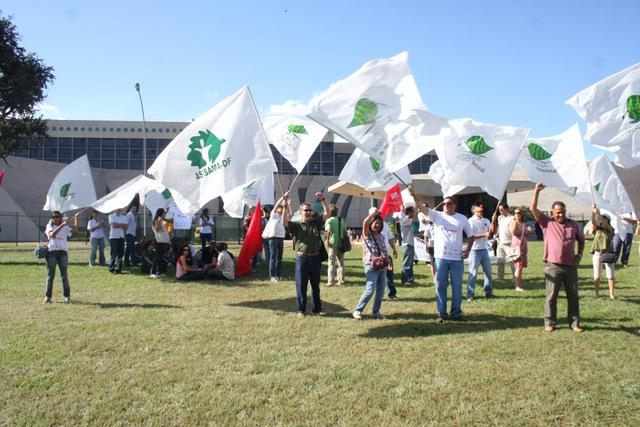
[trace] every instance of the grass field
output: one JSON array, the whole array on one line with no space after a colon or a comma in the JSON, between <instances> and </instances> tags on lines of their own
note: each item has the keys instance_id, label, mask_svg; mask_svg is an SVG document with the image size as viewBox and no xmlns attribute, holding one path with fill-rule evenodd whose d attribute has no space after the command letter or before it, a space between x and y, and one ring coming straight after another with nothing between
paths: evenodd
<instances>
[{"instance_id":1,"label":"grass field","mask_svg":"<svg viewBox=\"0 0 640 427\"><path fill-rule=\"evenodd\" d=\"M62 304L60 279L56 278L53 304L42 303L45 266L32 256L33 245L0 245L0 424L15 425L141 424L160 425L404 425L447 424L460 425L640 425L640 287L637 246L633 251L630 266L618 272L618 301L592 297L590 256L580 268L582 335L570 331L566 322L566 301L562 291L559 306L559 329L551 334L543 332L544 285L540 243L531 243L524 295L513 291L510 280L496 282L496 299L486 300L479 288L477 301L464 303L465 323L436 324L434 283L424 263L416 269L418 286L399 288L397 301L383 301L384 320L372 320L370 302L363 321L352 320L351 313L363 290L363 273L358 246L349 254L347 286L321 289L326 316L296 318L292 251L286 252L285 281L271 284L263 267L251 277L228 283L179 283L170 278L154 280L133 272L115 278L103 268L87 268L88 247L73 243L70 255L70 274L73 303Z\"/></svg>"}]
</instances>

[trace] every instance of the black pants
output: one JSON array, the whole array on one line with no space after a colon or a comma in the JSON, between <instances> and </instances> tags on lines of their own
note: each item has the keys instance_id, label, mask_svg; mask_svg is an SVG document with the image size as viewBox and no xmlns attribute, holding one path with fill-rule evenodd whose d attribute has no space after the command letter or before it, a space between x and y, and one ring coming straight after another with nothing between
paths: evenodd
<instances>
[{"instance_id":1,"label":"black pants","mask_svg":"<svg viewBox=\"0 0 640 427\"><path fill-rule=\"evenodd\" d=\"M123 261L125 246L125 238L117 238L115 239L109 239L110 245L110 262L109 271L113 273L120 273L122 269L122 265Z\"/></svg>"},{"instance_id":2,"label":"black pants","mask_svg":"<svg viewBox=\"0 0 640 427\"><path fill-rule=\"evenodd\" d=\"M165 273L166 265L163 261L164 254L166 253L169 246L169 243L155 243L155 252L152 266L150 272L150 274L160 275Z\"/></svg>"}]
</instances>

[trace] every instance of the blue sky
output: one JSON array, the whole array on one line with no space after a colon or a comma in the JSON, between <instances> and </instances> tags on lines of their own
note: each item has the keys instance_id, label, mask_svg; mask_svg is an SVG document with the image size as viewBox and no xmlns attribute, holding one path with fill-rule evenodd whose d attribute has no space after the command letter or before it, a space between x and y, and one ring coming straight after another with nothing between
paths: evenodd
<instances>
[{"instance_id":1,"label":"blue sky","mask_svg":"<svg viewBox=\"0 0 640 427\"><path fill-rule=\"evenodd\" d=\"M121 120L140 120L140 110L134 83L140 81L148 120L185 121L195 117L243 85L249 83L261 113L298 109L334 81L345 78L368 60L408 51L410 64L425 103L432 112L447 118L469 117L494 124L530 127L532 136L543 137L560 133L580 119L564 101L580 90L609 75L640 61L636 44L640 1L628 0L610 2L589 0L487 1L281 1L113 1L105 2L8 0L1 7L3 16L12 15L25 47L55 68L56 80L50 88L42 112L47 118ZM601 152L587 144L587 157L594 157Z\"/></svg>"}]
</instances>

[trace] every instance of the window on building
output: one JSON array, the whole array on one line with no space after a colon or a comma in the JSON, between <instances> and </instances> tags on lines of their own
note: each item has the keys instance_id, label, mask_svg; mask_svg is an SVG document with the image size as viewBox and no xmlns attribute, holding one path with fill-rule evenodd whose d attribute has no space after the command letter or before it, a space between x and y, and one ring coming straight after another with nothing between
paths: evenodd
<instances>
[{"instance_id":1,"label":"window on building","mask_svg":"<svg viewBox=\"0 0 640 427\"><path fill-rule=\"evenodd\" d=\"M134 159L130 160L129 168L132 170L141 170L142 168L142 160L132 160Z\"/></svg>"},{"instance_id":2,"label":"window on building","mask_svg":"<svg viewBox=\"0 0 640 427\"><path fill-rule=\"evenodd\" d=\"M109 138L103 138L102 141L102 147L103 149L107 148L111 149L115 148L115 139Z\"/></svg>"},{"instance_id":3,"label":"window on building","mask_svg":"<svg viewBox=\"0 0 640 427\"><path fill-rule=\"evenodd\" d=\"M122 169L124 170L129 169L129 163L128 159L116 159L115 165L115 169Z\"/></svg>"},{"instance_id":4,"label":"window on building","mask_svg":"<svg viewBox=\"0 0 640 427\"><path fill-rule=\"evenodd\" d=\"M114 160L107 160L103 158L101 162L101 168L108 169L113 169L114 167Z\"/></svg>"},{"instance_id":5,"label":"window on building","mask_svg":"<svg viewBox=\"0 0 640 427\"><path fill-rule=\"evenodd\" d=\"M127 139L116 139L115 142L115 148L120 149L128 149L129 147L129 140Z\"/></svg>"}]
</instances>

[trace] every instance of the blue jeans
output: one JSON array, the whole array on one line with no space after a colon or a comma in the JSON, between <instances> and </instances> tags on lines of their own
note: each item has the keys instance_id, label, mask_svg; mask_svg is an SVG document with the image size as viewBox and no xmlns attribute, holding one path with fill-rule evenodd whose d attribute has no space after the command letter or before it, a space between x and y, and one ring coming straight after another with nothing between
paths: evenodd
<instances>
[{"instance_id":1,"label":"blue jeans","mask_svg":"<svg viewBox=\"0 0 640 427\"><path fill-rule=\"evenodd\" d=\"M403 245L403 257L401 279L401 283L414 282L414 274L413 270L414 260L414 256L415 250L413 245Z\"/></svg>"},{"instance_id":2,"label":"blue jeans","mask_svg":"<svg viewBox=\"0 0 640 427\"><path fill-rule=\"evenodd\" d=\"M205 249L212 240L212 233L200 233L200 238L202 249Z\"/></svg>"},{"instance_id":3,"label":"blue jeans","mask_svg":"<svg viewBox=\"0 0 640 427\"><path fill-rule=\"evenodd\" d=\"M387 283L387 279L386 270L374 270L371 266L365 265L365 273L366 281L365 290L360 299L355 309L357 311L362 312L369 301L375 292L375 297L372 311L373 315L379 315L384 294L385 287Z\"/></svg>"},{"instance_id":4,"label":"blue jeans","mask_svg":"<svg viewBox=\"0 0 640 427\"><path fill-rule=\"evenodd\" d=\"M274 277L281 277L283 250L283 238L269 238L268 243L270 255L269 262L269 276L273 278Z\"/></svg>"},{"instance_id":5,"label":"blue jeans","mask_svg":"<svg viewBox=\"0 0 640 427\"><path fill-rule=\"evenodd\" d=\"M481 264L484 274L484 289L485 295L489 296L493 295L492 285L491 264L488 249L479 249L477 250L471 250L469 257L468 279L467 292L467 298L474 297L478 268Z\"/></svg>"},{"instance_id":6,"label":"blue jeans","mask_svg":"<svg viewBox=\"0 0 640 427\"><path fill-rule=\"evenodd\" d=\"M124 254L125 238L117 238L115 239L109 239L110 245L110 262L109 271L115 273L120 273L122 268L122 263Z\"/></svg>"},{"instance_id":7,"label":"blue jeans","mask_svg":"<svg viewBox=\"0 0 640 427\"><path fill-rule=\"evenodd\" d=\"M135 250L136 236L129 234L125 234L126 242L126 247L124 257L124 264L126 267L133 266L137 265L138 261L135 255Z\"/></svg>"},{"instance_id":8,"label":"blue jeans","mask_svg":"<svg viewBox=\"0 0 640 427\"><path fill-rule=\"evenodd\" d=\"M268 270L269 267L270 261L270 240L272 239L268 238L270 239L263 239L264 259ZM274 276L269 276L272 277Z\"/></svg>"},{"instance_id":9,"label":"blue jeans","mask_svg":"<svg viewBox=\"0 0 640 427\"><path fill-rule=\"evenodd\" d=\"M260 264L262 255L262 254L261 250L260 252L257 252L252 259L251 265L251 269L254 270L256 270L258 265Z\"/></svg>"},{"instance_id":10,"label":"blue jeans","mask_svg":"<svg viewBox=\"0 0 640 427\"><path fill-rule=\"evenodd\" d=\"M45 285L45 293L46 297L51 298L53 289L53 283L55 276L56 265L59 266L63 289L63 297L70 297L70 289L67 271L68 267L68 256L66 252L50 252L47 256L47 267L48 271L47 278Z\"/></svg>"},{"instance_id":11,"label":"blue jeans","mask_svg":"<svg viewBox=\"0 0 640 427\"><path fill-rule=\"evenodd\" d=\"M320 289L320 280L321 264L320 255L306 256L302 256L298 255L296 258L295 271L296 294L297 300L297 311L305 314L307 303L307 286L310 281L312 292L312 309L313 313L317 313L321 311Z\"/></svg>"},{"instance_id":12,"label":"blue jeans","mask_svg":"<svg viewBox=\"0 0 640 427\"><path fill-rule=\"evenodd\" d=\"M616 263L622 252L622 256L620 262L625 265L627 264L630 256L632 244L633 237L633 233L628 233L623 237L616 233L614 236L612 244L613 244L613 251L615 254L615 261Z\"/></svg>"},{"instance_id":13,"label":"blue jeans","mask_svg":"<svg viewBox=\"0 0 640 427\"><path fill-rule=\"evenodd\" d=\"M389 292L388 291L388 296L392 298L396 296L397 292L396 288L394 284L394 279L393 270L386 269L386 282Z\"/></svg>"},{"instance_id":14,"label":"blue jeans","mask_svg":"<svg viewBox=\"0 0 640 427\"><path fill-rule=\"evenodd\" d=\"M439 317L447 318L447 287L450 279L452 291L451 317L460 317L462 314L461 306L462 302L462 285L464 269L464 264L462 260L458 260L436 259L436 269L437 269L435 281L437 297L437 308Z\"/></svg>"},{"instance_id":15,"label":"blue jeans","mask_svg":"<svg viewBox=\"0 0 640 427\"><path fill-rule=\"evenodd\" d=\"M91 249L89 263L90 266L94 266L96 259L96 251L98 251L99 257L99 261L100 265L105 265L106 261L105 262L104 248L105 244L104 242L104 238L90 238L91 245Z\"/></svg>"}]
</instances>

